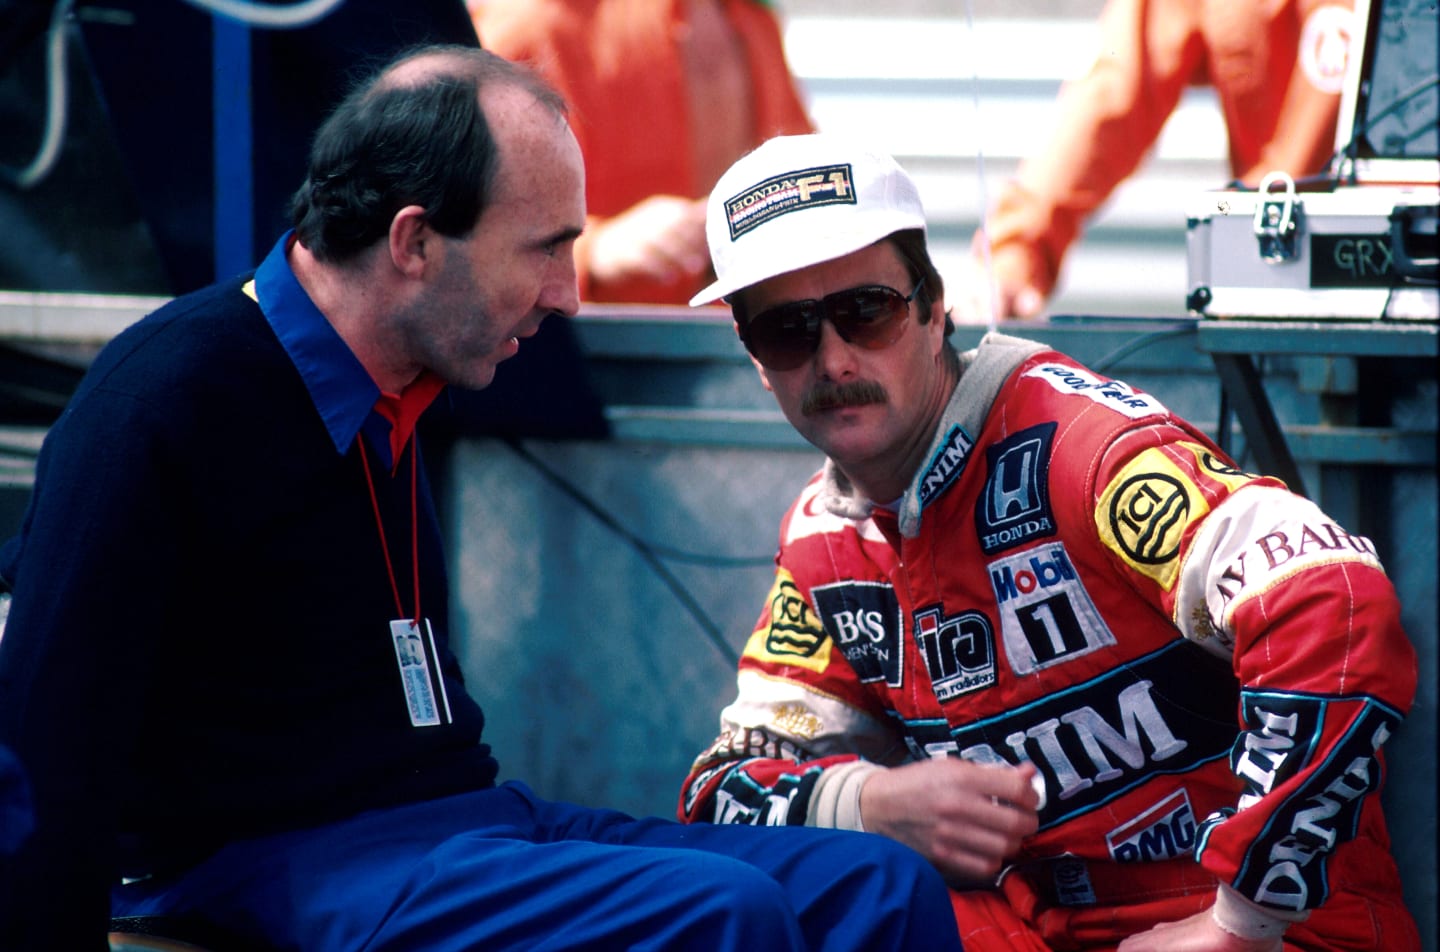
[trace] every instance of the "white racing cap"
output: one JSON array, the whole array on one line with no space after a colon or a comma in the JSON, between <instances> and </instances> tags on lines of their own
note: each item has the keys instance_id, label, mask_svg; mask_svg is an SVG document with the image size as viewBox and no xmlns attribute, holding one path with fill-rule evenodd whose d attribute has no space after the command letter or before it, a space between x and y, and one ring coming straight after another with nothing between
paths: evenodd
<instances>
[{"instance_id":1,"label":"white racing cap","mask_svg":"<svg viewBox=\"0 0 1440 952\"><path fill-rule=\"evenodd\" d=\"M774 137L737 161L720 177L707 202L706 234L717 280L690 299L691 306L714 302L765 279L849 254L904 229L925 229L925 216L915 183L892 157L831 134Z\"/></svg>"}]
</instances>

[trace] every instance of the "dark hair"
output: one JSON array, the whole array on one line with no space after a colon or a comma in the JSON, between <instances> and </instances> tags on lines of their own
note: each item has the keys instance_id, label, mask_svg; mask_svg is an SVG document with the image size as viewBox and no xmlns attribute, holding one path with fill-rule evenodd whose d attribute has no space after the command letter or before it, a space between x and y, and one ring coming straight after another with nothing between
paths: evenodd
<instances>
[{"instance_id":1,"label":"dark hair","mask_svg":"<svg viewBox=\"0 0 1440 952\"><path fill-rule=\"evenodd\" d=\"M932 306L935 301L944 301L944 282L929 253L925 232L920 229L907 229L891 234L888 239L906 263L912 280L923 280L923 284L916 298L920 308L919 323L929 323ZM946 310L944 314L945 321L942 357L957 381L961 372L960 356L951 340L955 327L950 311Z\"/></svg>"},{"instance_id":2,"label":"dark hair","mask_svg":"<svg viewBox=\"0 0 1440 952\"><path fill-rule=\"evenodd\" d=\"M916 296L920 314L919 323L928 323L933 302L944 300L944 282L930 255L924 231L917 228L903 230L892 234L886 239L894 246L906 264L912 281L923 281L923 285ZM947 338L954 330L953 322L947 310L945 331Z\"/></svg>"},{"instance_id":3,"label":"dark hair","mask_svg":"<svg viewBox=\"0 0 1440 952\"><path fill-rule=\"evenodd\" d=\"M511 84L525 89L560 118L567 112L563 98L529 70L476 47L430 45L408 51L352 90L320 127L312 144L306 181L291 199L292 222L299 240L319 260L342 265L386 235L395 214L406 205L420 205L430 226L446 237L462 237L472 231L488 202L498 164L497 146L477 96L485 83ZM409 61L433 56L435 65L414 81L394 79L395 69Z\"/></svg>"}]
</instances>

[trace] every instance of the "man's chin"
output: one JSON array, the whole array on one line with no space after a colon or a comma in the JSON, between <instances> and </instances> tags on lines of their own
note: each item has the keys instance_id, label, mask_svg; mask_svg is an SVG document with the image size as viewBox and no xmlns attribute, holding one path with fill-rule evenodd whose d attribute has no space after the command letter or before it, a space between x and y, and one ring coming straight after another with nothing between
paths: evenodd
<instances>
[{"instance_id":1,"label":"man's chin","mask_svg":"<svg viewBox=\"0 0 1440 952\"><path fill-rule=\"evenodd\" d=\"M497 362L490 358L482 358L464 369L464 374L458 374L455 379L447 381L450 385L469 390L481 390L491 386L496 376Z\"/></svg>"}]
</instances>

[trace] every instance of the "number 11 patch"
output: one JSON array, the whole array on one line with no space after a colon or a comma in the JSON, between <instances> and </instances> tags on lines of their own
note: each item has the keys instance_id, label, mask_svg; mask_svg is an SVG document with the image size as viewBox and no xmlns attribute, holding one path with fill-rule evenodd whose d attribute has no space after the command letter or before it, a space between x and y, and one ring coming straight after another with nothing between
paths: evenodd
<instances>
[{"instance_id":1,"label":"number 11 patch","mask_svg":"<svg viewBox=\"0 0 1440 952\"><path fill-rule=\"evenodd\" d=\"M423 619L423 630L411 619L398 619L389 622L402 684L412 725L417 727L446 725L453 722L429 619Z\"/></svg>"}]
</instances>

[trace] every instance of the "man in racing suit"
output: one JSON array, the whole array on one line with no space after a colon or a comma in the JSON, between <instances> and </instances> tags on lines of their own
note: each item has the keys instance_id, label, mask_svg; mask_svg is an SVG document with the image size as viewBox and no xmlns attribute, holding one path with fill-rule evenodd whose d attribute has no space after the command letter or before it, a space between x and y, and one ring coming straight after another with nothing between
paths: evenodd
<instances>
[{"instance_id":1,"label":"man in racing suit","mask_svg":"<svg viewBox=\"0 0 1440 952\"><path fill-rule=\"evenodd\" d=\"M913 183L891 158L825 135L775 138L735 164L717 184L708 206L708 237L718 279L691 303L727 299L759 373L792 424L829 458L782 519L775 581L740 664L737 699L721 713L722 736L694 762L678 806L686 821L834 826L883 833L916 847L949 876L966 949L1417 949L1415 925L1404 907L1377 794L1385 770L1379 749L1409 708L1416 683L1415 654L1399 624L1397 599L1368 539L1349 533L1274 478L1247 473L1153 396L1097 374L1045 346L993 333L963 356L947 344L942 284L925 249L923 212Z\"/></svg>"}]
</instances>

